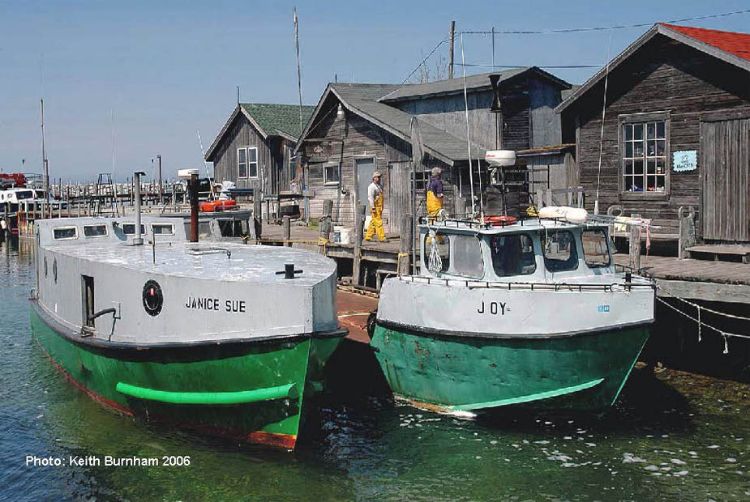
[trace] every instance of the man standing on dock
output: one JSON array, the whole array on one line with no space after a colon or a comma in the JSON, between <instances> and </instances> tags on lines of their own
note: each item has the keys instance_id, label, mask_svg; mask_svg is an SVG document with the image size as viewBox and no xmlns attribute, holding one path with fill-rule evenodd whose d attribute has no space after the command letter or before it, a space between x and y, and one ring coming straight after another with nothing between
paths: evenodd
<instances>
[{"instance_id":1,"label":"man standing on dock","mask_svg":"<svg viewBox=\"0 0 750 502\"><path fill-rule=\"evenodd\" d=\"M372 240L373 235L377 234L378 239L381 243L386 241L382 218L384 203L383 187L380 183L381 179L381 174L378 170L373 173L371 184L368 187L368 201L370 206L371 216L371 221L366 231L364 239L368 241Z\"/></svg>"},{"instance_id":2,"label":"man standing on dock","mask_svg":"<svg viewBox=\"0 0 750 502\"><path fill-rule=\"evenodd\" d=\"M441 178L442 170L438 167L434 167L431 171L432 176L427 187L426 202L428 217L432 219L436 218L443 208L443 184Z\"/></svg>"}]
</instances>

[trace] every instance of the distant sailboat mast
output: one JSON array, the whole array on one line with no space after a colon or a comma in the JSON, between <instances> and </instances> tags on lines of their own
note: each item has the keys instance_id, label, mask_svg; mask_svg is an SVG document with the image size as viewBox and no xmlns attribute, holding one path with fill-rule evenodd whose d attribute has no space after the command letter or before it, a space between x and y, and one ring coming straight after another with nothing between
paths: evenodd
<instances>
[{"instance_id":1,"label":"distant sailboat mast","mask_svg":"<svg viewBox=\"0 0 750 502\"><path fill-rule=\"evenodd\" d=\"M45 198L48 203L49 201L49 176L48 161L46 153L44 124L45 126L44 117L44 101L42 97L40 101L41 105L41 137L43 172L43 187L45 194Z\"/></svg>"}]
</instances>

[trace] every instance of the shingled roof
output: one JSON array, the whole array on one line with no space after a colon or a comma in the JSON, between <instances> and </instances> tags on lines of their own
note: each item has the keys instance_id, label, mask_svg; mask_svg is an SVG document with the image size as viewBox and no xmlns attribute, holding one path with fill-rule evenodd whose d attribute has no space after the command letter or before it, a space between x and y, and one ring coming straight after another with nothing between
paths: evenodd
<instances>
[{"instance_id":1,"label":"shingled roof","mask_svg":"<svg viewBox=\"0 0 750 502\"><path fill-rule=\"evenodd\" d=\"M401 86L378 100L382 102L394 102L412 99L463 93L464 85L464 77L424 83ZM490 75L499 75L500 84L525 74L531 73L550 81L564 89L570 88L570 84L537 67L522 67L493 72L465 76L466 88L473 91L480 90L491 90Z\"/></svg>"},{"instance_id":2,"label":"shingled roof","mask_svg":"<svg viewBox=\"0 0 750 502\"><path fill-rule=\"evenodd\" d=\"M562 112L606 76L607 68L611 72L645 44L658 35L667 37L721 60L750 72L750 34L674 25L663 23L657 23L645 33L609 62L609 64L600 70L581 86L573 92L556 108L556 112Z\"/></svg>"},{"instance_id":3,"label":"shingled roof","mask_svg":"<svg viewBox=\"0 0 750 502\"><path fill-rule=\"evenodd\" d=\"M330 83L320 100L313 117L318 116L324 103L331 94L335 95L345 109L358 115L396 136L408 142L411 138L411 123L412 115L390 105L380 102L380 98L393 92L405 88L401 85L383 84ZM419 121L419 128L425 152L451 166L456 161L468 160L468 154L466 138L460 138L431 125L424 121ZM485 150L477 145L472 145L472 159L484 158ZM300 137L304 139L310 131L313 120L308 125Z\"/></svg>"},{"instance_id":4,"label":"shingled roof","mask_svg":"<svg viewBox=\"0 0 750 502\"><path fill-rule=\"evenodd\" d=\"M213 161L213 154L234 121L240 113L247 118L253 126L264 139L270 136L280 136L292 141L296 142L315 109L313 106L302 106L302 121L300 125L300 105L257 103L240 103L234 110L207 151L205 157L208 162Z\"/></svg>"}]
</instances>

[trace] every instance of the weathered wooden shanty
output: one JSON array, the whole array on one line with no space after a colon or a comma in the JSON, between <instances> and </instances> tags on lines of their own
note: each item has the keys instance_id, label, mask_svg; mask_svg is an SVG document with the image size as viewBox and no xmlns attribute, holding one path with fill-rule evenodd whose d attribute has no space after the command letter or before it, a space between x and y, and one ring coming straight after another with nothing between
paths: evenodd
<instances>
[{"instance_id":1,"label":"weathered wooden shanty","mask_svg":"<svg viewBox=\"0 0 750 502\"><path fill-rule=\"evenodd\" d=\"M485 150L497 148L519 150L558 144L562 141L559 120L553 109L562 101L561 92L571 86L567 83L535 66L428 83L396 85L386 84L334 83L328 85L301 137L297 150L303 154L312 217L322 215L323 200L330 199L334 203L333 220L345 225L353 225L355 206L366 201L366 190L374 170L382 171L386 199L384 219L388 231L398 233L402 214L411 213L411 189L417 193L417 215L424 214L422 199L431 167L441 167L445 188L445 207L452 214L464 214L470 206L469 159L473 162L474 185L478 188L477 163L484 163ZM412 172L412 141L423 146L424 157L416 173ZM467 138L465 87L468 106L470 143ZM497 98L499 113L492 113L493 98ZM484 186L487 186L487 170L483 169Z\"/></svg>"},{"instance_id":2,"label":"weathered wooden shanty","mask_svg":"<svg viewBox=\"0 0 750 502\"><path fill-rule=\"evenodd\" d=\"M750 34L737 33L657 23L558 106L563 128L563 141L576 144L577 176L588 195L587 206L592 210L597 192L601 212L614 207L652 219L661 228L654 230L653 238L678 239L678 208L692 206L698 213L697 233L706 242L750 243Z\"/></svg>"},{"instance_id":3,"label":"weathered wooden shanty","mask_svg":"<svg viewBox=\"0 0 750 502\"><path fill-rule=\"evenodd\" d=\"M290 190L290 184L297 176L293 154L300 132L309 119L314 108L310 106L301 107L297 105L246 103L239 103L230 116L206 153L205 160L214 163L214 177L217 182L234 181L238 188L253 188L263 196L272 196L284 191Z\"/></svg>"}]
</instances>

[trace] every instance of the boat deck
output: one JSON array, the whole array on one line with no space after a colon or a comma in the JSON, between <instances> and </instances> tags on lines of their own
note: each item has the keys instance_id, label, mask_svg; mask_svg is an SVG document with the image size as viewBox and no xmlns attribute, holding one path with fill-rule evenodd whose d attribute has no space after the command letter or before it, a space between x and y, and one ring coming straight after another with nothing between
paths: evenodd
<instances>
[{"instance_id":1,"label":"boat deck","mask_svg":"<svg viewBox=\"0 0 750 502\"><path fill-rule=\"evenodd\" d=\"M202 243L166 242L156 245L155 249L148 245L136 246L118 242L98 242L88 241L79 245L69 243L46 245L46 250L90 261L137 271L146 271L173 276L224 281L238 281L254 283L274 283L284 279L283 271L286 264L292 264L303 273L295 274L295 286L312 286L326 279L335 273L335 263L321 255L297 249L227 243Z\"/></svg>"}]
</instances>

